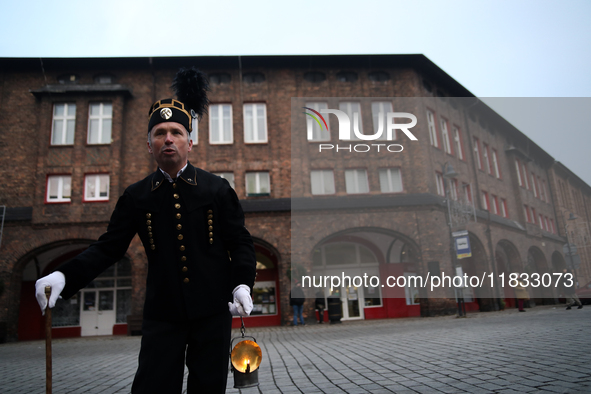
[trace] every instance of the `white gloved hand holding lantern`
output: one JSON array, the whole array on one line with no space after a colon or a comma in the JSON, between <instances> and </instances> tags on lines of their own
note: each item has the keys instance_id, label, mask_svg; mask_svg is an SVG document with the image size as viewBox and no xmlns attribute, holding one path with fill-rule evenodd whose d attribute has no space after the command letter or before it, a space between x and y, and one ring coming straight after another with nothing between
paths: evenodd
<instances>
[{"instance_id":1,"label":"white gloved hand holding lantern","mask_svg":"<svg viewBox=\"0 0 591 394\"><path fill-rule=\"evenodd\" d=\"M233 303L228 303L230 312L232 316L249 316L252 311L253 307L253 303L250 294L250 290L249 286L245 285L238 285L233 291Z\"/></svg>"}]
</instances>

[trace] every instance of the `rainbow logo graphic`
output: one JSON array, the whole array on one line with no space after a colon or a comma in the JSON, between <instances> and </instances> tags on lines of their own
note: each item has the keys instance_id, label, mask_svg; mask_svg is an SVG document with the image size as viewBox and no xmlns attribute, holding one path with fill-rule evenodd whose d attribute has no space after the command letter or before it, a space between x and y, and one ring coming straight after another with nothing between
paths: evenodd
<instances>
[{"instance_id":1,"label":"rainbow logo graphic","mask_svg":"<svg viewBox=\"0 0 591 394\"><path fill-rule=\"evenodd\" d=\"M307 107L301 107L303 108L313 112L315 114L321 119L324 124L324 125L326 128L327 131L328 129L327 123L322 115L317 111L311 108ZM320 127L321 131L322 129L322 125L320 121L317 117L312 114L306 112L302 112L305 114L311 117L317 122Z\"/></svg>"}]
</instances>

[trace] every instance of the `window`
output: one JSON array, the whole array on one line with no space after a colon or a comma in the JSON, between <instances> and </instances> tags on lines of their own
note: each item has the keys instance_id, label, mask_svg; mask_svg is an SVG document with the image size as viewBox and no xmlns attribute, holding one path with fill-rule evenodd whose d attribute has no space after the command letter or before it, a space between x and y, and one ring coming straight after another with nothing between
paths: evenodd
<instances>
[{"instance_id":1,"label":"window","mask_svg":"<svg viewBox=\"0 0 591 394\"><path fill-rule=\"evenodd\" d=\"M527 168L525 163L522 163L522 167L523 179L525 187L529 190L530 187L529 184L527 172Z\"/></svg>"},{"instance_id":2,"label":"window","mask_svg":"<svg viewBox=\"0 0 591 394\"><path fill-rule=\"evenodd\" d=\"M345 171L346 192L350 194L369 193L369 188L367 176L367 171L364 169L349 169Z\"/></svg>"},{"instance_id":3,"label":"window","mask_svg":"<svg viewBox=\"0 0 591 394\"><path fill-rule=\"evenodd\" d=\"M547 191L546 184L545 180L542 180L542 182L541 191L543 195L543 199L544 201L549 202L549 197Z\"/></svg>"},{"instance_id":4,"label":"window","mask_svg":"<svg viewBox=\"0 0 591 394\"><path fill-rule=\"evenodd\" d=\"M475 136L473 140L474 144L474 148L473 148L475 153L478 169L480 170L484 169L482 167L482 162L480 152L480 145L479 141Z\"/></svg>"},{"instance_id":5,"label":"window","mask_svg":"<svg viewBox=\"0 0 591 394\"><path fill-rule=\"evenodd\" d=\"M330 136L329 131L326 127L330 124L328 116L323 116L327 124L325 125L320 119L320 124L314 120L311 116L306 116L307 128L307 137L308 141L330 141ZM321 110L329 108L326 102L306 102L306 107L310 108L320 113Z\"/></svg>"},{"instance_id":6,"label":"window","mask_svg":"<svg viewBox=\"0 0 591 394\"><path fill-rule=\"evenodd\" d=\"M491 175L492 175L492 170L489 151L489 145L485 143L483 143L483 150L484 164L486 168L487 173Z\"/></svg>"},{"instance_id":7,"label":"window","mask_svg":"<svg viewBox=\"0 0 591 394\"><path fill-rule=\"evenodd\" d=\"M517 178L519 186L523 186L523 183L521 175L521 170L520 163L518 159L515 159L515 163L516 169Z\"/></svg>"},{"instance_id":8,"label":"window","mask_svg":"<svg viewBox=\"0 0 591 394\"><path fill-rule=\"evenodd\" d=\"M379 170L379 176L381 192L384 193L389 193L402 192L403 190L400 168L383 168Z\"/></svg>"},{"instance_id":9,"label":"window","mask_svg":"<svg viewBox=\"0 0 591 394\"><path fill-rule=\"evenodd\" d=\"M232 109L231 104L214 104L210 106L210 144L229 144L233 143L232 116Z\"/></svg>"},{"instance_id":10,"label":"window","mask_svg":"<svg viewBox=\"0 0 591 394\"><path fill-rule=\"evenodd\" d=\"M492 211L494 214L498 215L500 214L500 210L498 198L496 195L491 195L492 199Z\"/></svg>"},{"instance_id":11,"label":"window","mask_svg":"<svg viewBox=\"0 0 591 394\"><path fill-rule=\"evenodd\" d=\"M420 303L420 297L418 288L412 285L416 285L416 281L410 279L417 274L413 273L406 273L405 271L404 275L406 279L407 286L405 286L405 296L407 305L416 305Z\"/></svg>"},{"instance_id":12,"label":"window","mask_svg":"<svg viewBox=\"0 0 591 394\"><path fill-rule=\"evenodd\" d=\"M88 135L87 144L111 144L112 112L112 103L102 102L100 103L91 103L89 106L89 116Z\"/></svg>"},{"instance_id":13,"label":"window","mask_svg":"<svg viewBox=\"0 0 591 394\"><path fill-rule=\"evenodd\" d=\"M109 74L100 74L94 76L94 83L97 84L112 84L113 82L113 76Z\"/></svg>"},{"instance_id":14,"label":"window","mask_svg":"<svg viewBox=\"0 0 591 394\"><path fill-rule=\"evenodd\" d=\"M56 103L54 106L52 126L52 130L51 145L72 145L74 141L76 104L74 103Z\"/></svg>"},{"instance_id":15,"label":"window","mask_svg":"<svg viewBox=\"0 0 591 394\"><path fill-rule=\"evenodd\" d=\"M270 187L269 172L251 172L246 174L246 190L247 196L266 196L270 195Z\"/></svg>"},{"instance_id":16,"label":"window","mask_svg":"<svg viewBox=\"0 0 591 394\"><path fill-rule=\"evenodd\" d=\"M245 143L266 143L267 141L266 109L266 104L262 103L244 104L244 123Z\"/></svg>"},{"instance_id":17,"label":"window","mask_svg":"<svg viewBox=\"0 0 591 394\"><path fill-rule=\"evenodd\" d=\"M442 118L440 118L441 131L442 137L443 148L445 152L449 154L453 154L448 129L448 123L446 119Z\"/></svg>"},{"instance_id":18,"label":"window","mask_svg":"<svg viewBox=\"0 0 591 394\"><path fill-rule=\"evenodd\" d=\"M544 225L544 218L542 214L539 214L539 222L540 228L541 230L545 230Z\"/></svg>"},{"instance_id":19,"label":"window","mask_svg":"<svg viewBox=\"0 0 591 394\"><path fill-rule=\"evenodd\" d=\"M533 191L536 198L539 196L538 193L537 185L536 181L536 177L534 173L532 171L531 176L531 182Z\"/></svg>"},{"instance_id":20,"label":"window","mask_svg":"<svg viewBox=\"0 0 591 394\"><path fill-rule=\"evenodd\" d=\"M85 188L84 201L109 201L109 174L94 174L92 175L87 175L85 178Z\"/></svg>"},{"instance_id":21,"label":"window","mask_svg":"<svg viewBox=\"0 0 591 394\"><path fill-rule=\"evenodd\" d=\"M482 191L482 205L483 209L488 211L489 209L489 199L488 194L486 191Z\"/></svg>"},{"instance_id":22,"label":"window","mask_svg":"<svg viewBox=\"0 0 591 394\"><path fill-rule=\"evenodd\" d=\"M550 219L550 221L551 229L552 233L556 234L556 230L555 228L553 219Z\"/></svg>"},{"instance_id":23,"label":"window","mask_svg":"<svg viewBox=\"0 0 591 394\"><path fill-rule=\"evenodd\" d=\"M454 179L450 179L450 195L451 199L458 201L458 183L457 179L453 178Z\"/></svg>"},{"instance_id":24,"label":"window","mask_svg":"<svg viewBox=\"0 0 591 394\"><path fill-rule=\"evenodd\" d=\"M348 71L340 71L342 72L338 72L336 76L338 81L341 82L356 82L358 78L358 76L356 72Z\"/></svg>"},{"instance_id":25,"label":"window","mask_svg":"<svg viewBox=\"0 0 591 394\"><path fill-rule=\"evenodd\" d=\"M359 133L363 134L363 129L361 113L360 104L359 102L340 102L339 105L339 109L347 114L350 120L350 121L354 131L356 126L358 129ZM354 132L351 135L351 139L357 139Z\"/></svg>"},{"instance_id":26,"label":"window","mask_svg":"<svg viewBox=\"0 0 591 394\"><path fill-rule=\"evenodd\" d=\"M435 147L439 147L437 131L435 123L435 115L433 111L427 110L427 116L428 128L429 132L430 144Z\"/></svg>"},{"instance_id":27,"label":"window","mask_svg":"<svg viewBox=\"0 0 591 394\"><path fill-rule=\"evenodd\" d=\"M443 177L441 173L437 172L436 173L436 180L437 194L441 196L445 196L445 186Z\"/></svg>"},{"instance_id":28,"label":"window","mask_svg":"<svg viewBox=\"0 0 591 394\"><path fill-rule=\"evenodd\" d=\"M384 71L375 71L373 72L369 72L368 75L369 80L375 82L384 82L390 80L390 74Z\"/></svg>"},{"instance_id":29,"label":"window","mask_svg":"<svg viewBox=\"0 0 591 394\"><path fill-rule=\"evenodd\" d=\"M322 72L306 72L304 75L304 80L305 80L312 83L320 83L325 81L326 79L326 74Z\"/></svg>"},{"instance_id":30,"label":"window","mask_svg":"<svg viewBox=\"0 0 591 394\"><path fill-rule=\"evenodd\" d=\"M383 102L372 102L372 115L374 134L381 128L382 134L378 140L387 139L387 113L393 112L392 103L388 101ZM392 140L396 140L396 130L393 130ZM381 121L381 127L379 126Z\"/></svg>"},{"instance_id":31,"label":"window","mask_svg":"<svg viewBox=\"0 0 591 394\"><path fill-rule=\"evenodd\" d=\"M234 190L235 188L235 180L233 172L222 172L220 173L213 173L218 176L219 176L224 179L227 180L230 185Z\"/></svg>"},{"instance_id":32,"label":"window","mask_svg":"<svg viewBox=\"0 0 591 394\"><path fill-rule=\"evenodd\" d=\"M213 73L208 75L209 81L210 83L215 85L220 84L226 84L231 82L231 75L227 73Z\"/></svg>"},{"instance_id":33,"label":"window","mask_svg":"<svg viewBox=\"0 0 591 394\"><path fill-rule=\"evenodd\" d=\"M243 76L243 82L251 84L252 83L260 83L265 81L265 75L259 72L253 72L249 73L244 73Z\"/></svg>"},{"instance_id":34,"label":"window","mask_svg":"<svg viewBox=\"0 0 591 394\"><path fill-rule=\"evenodd\" d=\"M492 149L492 161L494 173L495 177L499 179L501 178L501 174L498 162L498 157L496 149Z\"/></svg>"},{"instance_id":35,"label":"window","mask_svg":"<svg viewBox=\"0 0 591 394\"><path fill-rule=\"evenodd\" d=\"M532 207L530 207L531 211L531 215L532 223L536 224L536 212L534 208Z\"/></svg>"},{"instance_id":36,"label":"window","mask_svg":"<svg viewBox=\"0 0 591 394\"><path fill-rule=\"evenodd\" d=\"M198 118L193 118L192 121L192 130L189 136L189 137L193 142L194 145L198 144Z\"/></svg>"},{"instance_id":37,"label":"window","mask_svg":"<svg viewBox=\"0 0 591 394\"><path fill-rule=\"evenodd\" d=\"M501 199L501 204L502 216L506 218L509 218L509 215L507 201L506 199Z\"/></svg>"},{"instance_id":38,"label":"window","mask_svg":"<svg viewBox=\"0 0 591 394\"><path fill-rule=\"evenodd\" d=\"M47 179L47 187L46 202L71 202L71 175L50 175Z\"/></svg>"},{"instance_id":39,"label":"window","mask_svg":"<svg viewBox=\"0 0 591 394\"><path fill-rule=\"evenodd\" d=\"M526 205L524 205L524 211L525 217L527 222L531 222L531 219L529 207Z\"/></svg>"},{"instance_id":40,"label":"window","mask_svg":"<svg viewBox=\"0 0 591 394\"><path fill-rule=\"evenodd\" d=\"M454 124L453 129L453 136L456 147L457 156L460 160L464 160L463 148L462 146L460 129L456 126Z\"/></svg>"},{"instance_id":41,"label":"window","mask_svg":"<svg viewBox=\"0 0 591 394\"><path fill-rule=\"evenodd\" d=\"M334 175L333 170L312 170L310 175L311 177L311 193L314 195L319 195L334 194L335 192Z\"/></svg>"},{"instance_id":42,"label":"window","mask_svg":"<svg viewBox=\"0 0 591 394\"><path fill-rule=\"evenodd\" d=\"M464 194L465 202L469 202L471 205L472 201L472 197L471 188L470 184L468 184L464 183L462 186Z\"/></svg>"}]
</instances>

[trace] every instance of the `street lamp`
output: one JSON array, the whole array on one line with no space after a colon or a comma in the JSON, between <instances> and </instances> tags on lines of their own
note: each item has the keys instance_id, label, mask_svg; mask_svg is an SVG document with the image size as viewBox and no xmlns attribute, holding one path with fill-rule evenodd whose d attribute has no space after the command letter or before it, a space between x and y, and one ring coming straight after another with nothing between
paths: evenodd
<instances>
[{"instance_id":1,"label":"street lamp","mask_svg":"<svg viewBox=\"0 0 591 394\"><path fill-rule=\"evenodd\" d=\"M445 180L445 191L448 213L448 220L450 243L450 251L452 260L453 268L457 271L458 264L455 249L453 233L451 209L450 194L450 186L448 184L449 179L457 177L459 174L454 169L452 165L447 162L442 165L442 175ZM462 287L460 287L457 293L458 303L458 317L466 317L465 306Z\"/></svg>"}]
</instances>

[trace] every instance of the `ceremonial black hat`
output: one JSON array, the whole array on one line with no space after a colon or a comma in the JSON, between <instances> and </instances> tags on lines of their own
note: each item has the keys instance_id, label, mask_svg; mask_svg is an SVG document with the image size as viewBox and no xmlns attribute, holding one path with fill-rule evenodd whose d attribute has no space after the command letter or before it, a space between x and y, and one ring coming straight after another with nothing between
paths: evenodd
<instances>
[{"instance_id":1,"label":"ceremonial black hat","mask_svg":"<svg viewBox=\"0 0 591 394\"><path fill-rule=\"evenodd\" d=\"M209 103L207 96L209 85L205 74L194 67L182 68L177 72L171 87L176 93L177 99L168 98L157 101L151 106L148 116L149 119L148 132L156 125L163 122L176 122L184 126L190 134L192 130L192 122L193 118L201 118Z\"/></svg>"}]
</instances>

